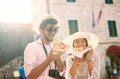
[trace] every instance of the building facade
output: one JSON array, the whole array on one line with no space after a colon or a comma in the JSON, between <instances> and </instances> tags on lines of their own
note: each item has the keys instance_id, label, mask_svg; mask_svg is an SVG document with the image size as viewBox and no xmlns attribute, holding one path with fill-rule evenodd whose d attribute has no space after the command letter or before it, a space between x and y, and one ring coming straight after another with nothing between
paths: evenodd
<instances>
[{"instance_id":1,"label":"building facade","mask_svg":"<svg viewBox=\"0 0 120 79\"><path fill-rule=\"evenodd\" d=\"M57 37L58 38L62 40L67 36L78 31L85 32L92 32L96 34L99 38L100 41L98 46L96 49L100 56L101 66L101 74L100 74L101 79L106 79L105 76L106 73L105 68L105 59L107 51L105 50L107 50L109 46L114 45L120 46L120 0L83 0L33 0L33 4L32 8L33 12L33 19L34 17L33 24L33 30L34 32L34 27L38 24L41 17L45 14L54 14L59 17L60 23L60 28L58 34L56 35Z\"/></svg>"}]
</instances>

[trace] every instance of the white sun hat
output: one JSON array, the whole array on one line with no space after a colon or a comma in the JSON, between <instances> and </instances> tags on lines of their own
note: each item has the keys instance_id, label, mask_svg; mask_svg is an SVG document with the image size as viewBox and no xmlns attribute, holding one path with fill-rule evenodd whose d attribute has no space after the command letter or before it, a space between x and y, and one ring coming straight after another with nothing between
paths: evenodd
<instances>
[{"instance_id":1,"label":"white sun hat","mask_svg":"<svg viewBox=\"0 0 120 79\"><path fill-rule=\"evenodd\" d=\"M40 24L45 20L48 19L55 19L59 22L57 24L58 28L60 25L60 21L56 15L54 14L45 14L42 16L37 18L37 19L34 25L33 30L34 31L38 34L40 34L39 29Z\"/></svg>"},{"instance_id":2,"label":"white sun hat","mask_svg":"<svg viewBox=\"0 0 120 79\"><path fill-rule=\"evenodd\" d=\"M94 34L90 32L77 32L65 38L63 41L65 43L72 47L73 47L72 44L73 46L73 41L78 38L86 38L88 42L88 45L93 47L94 50L97 46L99 42L99 38Z\"/></svg>"},{"instance_id":3,"label":"white sun hat","mask_svg":"<svg viewBox=\"0 0 120 79\"><path fill-rule=\"evenodd\" d=\"M77 32L67 37L62 41L69 46L70 46L70 50L68 47L68 51L65 53L73 54L71 55L75 56L79 58L82 58L84 54L85 53L90 50L92 49L88 47L91 46L93 47L91 48L95 49L97 46L99 42L99 41L98 37L94 34L89 32ZM86 38L88 42L88 46L85 50L81 51L81 53L73 49L73 42L76 38L77 40L79 38Z\"/></svg>"}]
</instances>

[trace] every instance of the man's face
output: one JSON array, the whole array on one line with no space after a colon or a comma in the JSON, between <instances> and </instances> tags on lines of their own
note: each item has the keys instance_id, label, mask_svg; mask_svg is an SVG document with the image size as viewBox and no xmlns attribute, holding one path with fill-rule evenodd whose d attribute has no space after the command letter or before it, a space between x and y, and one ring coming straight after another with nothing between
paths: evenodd
<instances>
[{"instance_id":1,"label":"man's face","mask_svg":"<svg viewBox=\"0 0 120 79\"><path fill-rule=\"evenodd\" d=\"M58 32L58 27L54 24L47 24L46 28L42 30L43 37L47 40L45 41L52 42L54 38L56 33Z\"/></svg>"}]
</instances>

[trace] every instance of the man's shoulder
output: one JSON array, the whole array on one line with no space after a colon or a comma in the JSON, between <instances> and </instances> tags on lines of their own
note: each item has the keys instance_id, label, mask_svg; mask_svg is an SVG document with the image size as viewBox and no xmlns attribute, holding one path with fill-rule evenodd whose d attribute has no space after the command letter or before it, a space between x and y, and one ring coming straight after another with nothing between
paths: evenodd
<instances>
[{"instance_id":1,"label":"man's shoulder","mask_svg":"<svg viewBox=\"0 0 120 79\"><path fill-rule=\"evenodd\" d=\"M37 45L41 45L41 43L42 45L41 40L38 40L28 43L29 46Z\"/></svg>"}]
</instances>

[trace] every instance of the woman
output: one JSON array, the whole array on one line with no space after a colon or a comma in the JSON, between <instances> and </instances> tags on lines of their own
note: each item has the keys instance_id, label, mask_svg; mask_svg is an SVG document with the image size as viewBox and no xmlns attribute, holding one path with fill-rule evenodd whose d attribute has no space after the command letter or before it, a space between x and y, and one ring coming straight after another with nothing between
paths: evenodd
<instances>
[{"instance_id":1,"label":"woman","mask_svg":"<svg viewBox=\"0 0 120 79\"><path fill-rule=\"evenodd\" d=\"M99 57L98 56L93 50L93 48L95 48L96 47L98 43L98 39L95 35L91 33L78 32L66 38L65 41L67 40L67 42L64 42L70 44L72 40L73 42L72 41L73 50L68 52L71 53L69 54L73 54L67 58L66 65L66 79L99 79L100 65ZM91 41L92 39L93 41L93 42Z\"/></svg>"}]
</instances>

